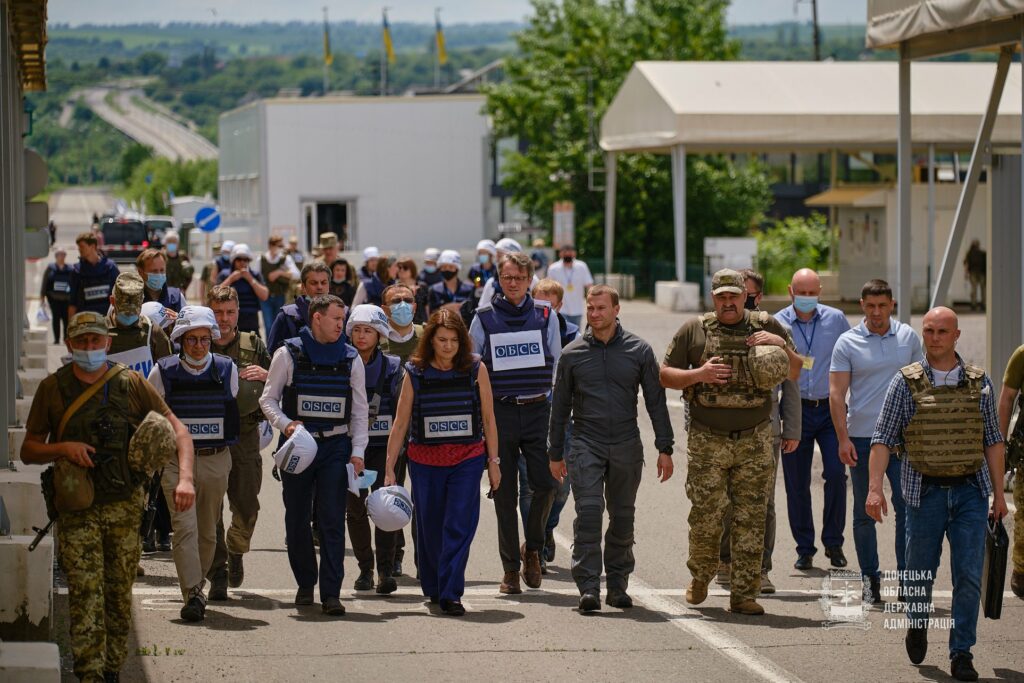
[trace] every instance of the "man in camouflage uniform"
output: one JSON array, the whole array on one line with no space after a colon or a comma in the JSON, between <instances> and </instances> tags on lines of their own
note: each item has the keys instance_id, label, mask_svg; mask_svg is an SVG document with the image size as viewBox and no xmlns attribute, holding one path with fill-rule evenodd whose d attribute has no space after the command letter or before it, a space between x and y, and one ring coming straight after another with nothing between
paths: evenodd
<instances>
[{"instance_id":1,"label":"man in camouflage uniform","mask_svg":"<svg viewBox=\"0 0 1024 683\"><path fill-rule=\"evenodd\" d=\"M179 244L179 235L175 232L167 232L164 237L164 249L166 256L166 273L168 286L178 288L184 294L192 282L194 268L187 255L181 252Z\"/></svg>"},{"instance_id":2,"label":"man in camouflage uniform","mask_svg":"<svg viewBox=\"0 0 1024 683\"><path fill-rule=\"evenodd\" d=\"M111 330L110 360L120 362L143 375L147 375L155 361L173 353L170 342L165 332L146 317L140 314L144 296L144 282L136 272L125 272L118 276L110 300L112 308L107 319Z\"/></svg>"},{"instance_id":3,"label":"man in camouflage uniform","mask_svg":"<svg viewBox=\"0 0 1024 683\"><path fill-rule=\"evenodd\" d=\"M238 312L238 293L230 286L218 285L211 290L207 300L209 307L214 311L221 337L213 343L212 351L230 357L238 367L239 379L238 403L241 420L239 441L229 447L232 461L228 482L227 495L232 520L226 534L221 514L217 526L217 544L211 569L208 576L212 584L208 598L214 600L228 600L227 587L239 588L244 580L243 555L249 551L260 507L258 497L261 489L263 468L260 452L260 423L265 419L258 403L266 378L271 359L263 340L255 332L239 332L237 328Z\"/></svg>"},{"instance_id":4,"label":"man in camouflage uniform","mask_svg":"<svg viewBox=\"0 0 1024 683\"><path fill-rule=\"evenodd\" d=\"M802 364L787 331L767 313L744 310L746 292L743 275L728 268L715 273L712 282L715 310L683 324L669 346L660 379L666 388L684 390L689 404L687 494L691 502L688 565L693 579L685 597L690 604L699 604L707 598L707 588L718 567L723 514L731 502L733 510L731 560L730 611L755 616L765 612L756 601L759 592L768 489L773 472L770 389L784 378L797 379Z\"/></svg>"},{"instance_id":5,"label":"man in camouflage uniform","mask_svg":"<svg viewBox=\"0 0 1024 683\"><path fill-rule=\"evenodd\" d=\"M68 583L70 619L69 623L75 675L85 682L117 681L126 656L131 617L131 589L140 555L139 522L143 506L143 484L160 464L152 461L140 466L138 455L161 451L161 459L171 458L176 447L180 458L190 463L194 455L188 431L149 384L136 372L105 359L110 340L106 319L93 311L76 314L69 323L67 344L74 361L43 380L34 396L26 426L27 433L20 459L30 464L54 464L61 472L78 467L87 469L96 494L85 508L60 512L56 534L61 551L60 561ZM141 444L129 438L151 411L164 416L173 430L175 446L168 446L169 434ZM194 502L195 492L190 476L182 478L174 492L177 509L188 509ZM81 397L91 390L92 394L82 403ZM58 496L55 507L62 507Z\"/></svg>"}]
</instances>

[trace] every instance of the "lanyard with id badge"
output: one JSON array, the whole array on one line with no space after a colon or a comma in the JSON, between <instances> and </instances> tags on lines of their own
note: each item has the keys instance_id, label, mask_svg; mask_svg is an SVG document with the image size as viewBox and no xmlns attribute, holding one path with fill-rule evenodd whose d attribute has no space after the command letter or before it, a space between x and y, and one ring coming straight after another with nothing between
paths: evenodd
<instances>
[{"instance_id":1,"label":"lanyard with id badge","mask_svg":"<svg viewBox=\"0 0 1024 683\"><path fill-rule=\"evenodd\" d=\"M794 327L799 330L801 336L805 342L807 349L806 355L801 355L802 365L802 370L810 371L813 370L815 359L812 353L812 347L818 321L816 317L811 326L811 333L809 339L805 331L806 324L798 319L794 321Z\"/></svg>"}]
</instances>

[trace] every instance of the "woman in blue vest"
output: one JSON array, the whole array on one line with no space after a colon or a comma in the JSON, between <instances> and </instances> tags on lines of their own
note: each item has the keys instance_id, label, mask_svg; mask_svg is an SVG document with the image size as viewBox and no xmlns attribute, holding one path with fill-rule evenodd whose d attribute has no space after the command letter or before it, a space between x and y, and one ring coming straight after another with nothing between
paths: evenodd
<instances>
[{"instance_id":1,"label":"woman in blue vest","mask_svg":"<svg viewBox=\"0 0 1024 683\"><path fill-rule=\"evenodd\" d=\"M72 267L66 264L66 251L62 248L57 248L55 252L55 263L49 264L42 279L40 296L49 306L51 315L54 340L54 344L61 344L66 333L68 321L68 310L70 299L71 289Z\"/></svg>"},{"instance_id":2,"label":"woman in blue vest","mask_svg":"<svg viewBox=\"0 0 1024 683\"><path fill-rule=\"evenodd\" d=\"M180 311L171 335L171 340L180 344L181 354L159 358L147 378L174 414L189 430L195 449L194 472L188 472L173 460L164 468L161 480L165 498L172 501L179 479L193 479L196 492L196 505L185 511L171 510L174 561L184 602L180 615L185 621L202 621L206 606L205 579L213 563L216 547L216 529L228 483L231 466L230 446L239 439L240 419L237 403L238 370L231 358L211 352L212 343L221 336L213 310L200 306L186 306Z\"/></svg>"},{"instance_id":3,"label":"woman in blue vest","mask_svg":"<svg viewBox=\"0 0 1024 683\"><path fill-rule=\"evenodd\" d=\"M237 291L239 299L239 311L238 330L244 332L255 332L262 337L259 323L260 303L268 298L269 290L265 285L261 275L249 269L253 257L252 252L247 244L240 243L234 246L230 255L230 267L220 271L217 283L231 286Z\"/></svg>"},{"instance_id":4,"label":"woman in blue vest","mask_svg":"<svg viewBox=\"0 0 1024 683\"><path fill-rule=\"evenodd\" d=\"M423 594L450 616L462 616L465 612L462 602L469 551L479 522L480 502L479 484L482 471L486 468L491 491L498 490L501 478L491 390L487 369L471 351L471 343L464 323L458 313L444 308L431 315L418 348L408 363L387 448L386 486L396 482L395 466L406 440L416 514L418 567Z\"/></svg>"},{"instance_id":5,"label":"woman in blue vest","mask_svg":"<svg viewBox=\"0 0 1024 683\"><path fill-rule=\"evenodd\" d=\"M404 374L401 361L397 356L386 354L379 350L379 342L388 335L389 325L387 314L377 306L366 304L354 308L349 315L346 326L346 334L363 361L365 372L365 386L368 405L368 442L365 459L366 467L382 475L386 465L387 442ZM366 502L370 490L362 489L359 497L348 492L346 521L354 554L359 565L360 574L354 584L356 591L374 589L374 550L371 544L370 525ZM378 594L389 594L398 589L394 574L396 546L399 533L376 529L374 535L376 551L376 564L379 580L375 587ZM383 486L383 475L371 485L371 491Z\"/></svg>"}]
</instances>

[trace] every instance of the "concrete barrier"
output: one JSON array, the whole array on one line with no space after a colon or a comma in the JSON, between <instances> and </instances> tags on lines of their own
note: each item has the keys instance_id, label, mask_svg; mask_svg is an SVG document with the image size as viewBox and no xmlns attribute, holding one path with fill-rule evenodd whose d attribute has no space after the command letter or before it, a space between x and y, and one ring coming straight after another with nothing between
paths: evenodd
<instances>
[{"instance_id":1,"label":"concrete barrier","mask_svg":"<svg viewBox=\"0 0 1024 683\"><path fill-rule=\"evenodd\" d=\"M657 281L655 285L655 304L676 312L697 312L701 310L700 292L698 283L670 281Z\"/></svg>"},{"instance_id":2,"label":"concrete barrier","mask_svg":"<svg viewBox=\"0 0 1024 683\"><path fill-rule=\"evenodd\" d=\"M0 639L16 641L46 641L52 639L53 605L52 597L54 548L52 536L45 537L32 553L27 550L34 536L14 535L0 538L0 576L3 582L3 589L0 593Z\"/></svg>"},{"instance_id":3,"label":"concrete barrier","mask_svg":"<svg viewBox=\"0 0 1024 683\"><path fill-rule=\"evenodd\" d=\"M36 340L24 341L22 345L22 350L25 354L40 355L45 356L47 352L47 347L48 345L45 338L42 340Z\"/></svg>"},{"instance_id":4,"label":"concrete barrier","mask_svg":"<svg viewBox=\"0 0 1024 683\"><path fill-rule=\"evenodd\" d=\"M57 683L61 682L60 654L57 644L45 642L0 642L0 679L8 683Z\"/></svg>"},{"instance_id":5,"label":"concrete barrier","mask_svg":"<svg viewBox=\"0 0 1024 683\"><path fill-rule=\"evenodd\" d=\"M24 425L28 418L32 401L32 395L26 391L25 398L16 399L16 410L15 412L18 425Z\"/></svg>"},{"instance_id":6,"label":"concrete barrier","mask_svg":"<svg viewBox=\"0 0 1024 683\"><path fill-rule=\"evenodd\" d=\"M49 373L43 368L33 368L29 369L18 370L18 375L22 385L23 395L27 397L35 394L41 381L46 378Z\"/></svg>"},{"instance_id":7,"label":"concrete barrier","mask_svg":"<svg viewBox=\"0 0 1024 683\"><path fill-rule=\"evenodd\" d=\"M25 439L26 431L24 427L8 427L7 452L7 458L8 462L20 462L20 453L21 447Z\"/></svg>"},{"instance_id":8,"label":"concrete barrier","mask_svg":"<svg viewBox=\"0 0 1024 683\"><path fill-rule=\"evenodd\" d=\"M45 355L33 354L27 354L22 356L21 361L21 369L46 369L47 365L47 358Z\"/></svg>"},{"instance_id":9,"label":"concrete barrier","mask_svg":"<svg viewBox=\"0 0 1024 683\"><path fill-rule=\"evenodd\" d=\"M20 464L17 471L0 471L0 497L2 497L11 521L11 533L15 535L33 535L32 526L45 526L47 520L45 503L42 493L40 475L46 466Z\"/></svg>"}]
</instances>

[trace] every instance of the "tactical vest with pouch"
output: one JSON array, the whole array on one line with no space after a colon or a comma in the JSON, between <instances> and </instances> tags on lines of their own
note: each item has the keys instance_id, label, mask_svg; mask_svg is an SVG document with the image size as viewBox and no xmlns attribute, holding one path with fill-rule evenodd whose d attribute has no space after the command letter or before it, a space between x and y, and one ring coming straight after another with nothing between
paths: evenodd
<instances>
[{"instance_id":1,"label":"tactical vest with pouch","mask_svg":"<svg viewBox=\"0 0 1024 683\"><path fill-rule=\"evenodd\" d=\"M265 386L264 382L243 379L239 377L237 398L239 413L243 421L257 422L263 419L263 415L259 405L259 400ZM258 353L258 336L253 332L239 332L237 367L241 370L252 365L257 365Z\"/></svg>"},{"instance_id":2,"label":"tactical vest with pouch","mask_svg":"<svg viewBox=\"0 0 1024 683\"><path fill-rule=\"evenodd\" d=\"M759 389L751 373L751 348L747 344L747 337L763 329L769 316L768 312L750 312L745 326L735 329L721 325L714 312L707 312L700 318L706 339L704 350L700 362L701 366L711 358L718 357L720 363L731 366L732 372L726 384L699 384L694 386L694 398L702 407L738 409L762 407L770 400L770 389Z\"/></svg>"},{"instance_id":3,"label":"tactical vest with pouch","mask_svg":"<svg viewBox=\"0 0 1024 683\"><path fill-rule=\"evenodd\" d=\"M93 505L128 500L143 480L130 469L128 455L130 441L138 422L130 417L129 408L130 373L122 372L109 380L106 385L75 412L66 424L61 441L66 442L76 441L88 444L96 450L90 456L95 466L88 471L94 488ZM71 365L67 365L56 371L57 383L65 408L71 405L84 389L75 377Z\"/></svg>"},{"instance_id":4,"label":"tactical vest with pouch","mask_svg":"<svg viewBox=\"0 0 1024 683\"><path fill-rule=\"evenodd\" d=\"M910 464L923 475L937 477L958 477L975 473L982 467L984 455L984 421L980 406L984 370L970 364L963 367L963 378L957 387L932 385L921 362L902 367L900 372L910 391L916 408L915 414L903 432L906 454Z\"/></svg>"}]
</instances>

